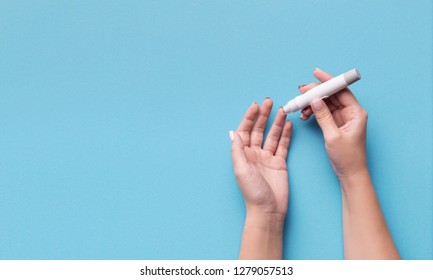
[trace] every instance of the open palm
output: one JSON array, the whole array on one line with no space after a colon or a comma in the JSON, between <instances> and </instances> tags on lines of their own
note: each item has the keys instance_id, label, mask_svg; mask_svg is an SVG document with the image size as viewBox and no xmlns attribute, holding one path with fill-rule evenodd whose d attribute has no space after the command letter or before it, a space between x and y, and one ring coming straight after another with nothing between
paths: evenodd
<instances>
[{"instance_id":1,"label":"open palm","mask_svg":"<svg viewBox=\"0 0 433 280\"><path fill-rule=\"evenodd\" d=\"M264 213L285 215L287 211L288 195L289 191L287 166L286 162L292 129L292 125L290 121L286 122L284 113L280 108L279 110L262 149L263 135L272 107L272 99L266 98L260 109L257 103L253 103L247 111L236 132L231 132L232 144L232 155L234 166L235 175L245 200L246 207L254 210L258 210Z\"/></svg>"}]
</instances>

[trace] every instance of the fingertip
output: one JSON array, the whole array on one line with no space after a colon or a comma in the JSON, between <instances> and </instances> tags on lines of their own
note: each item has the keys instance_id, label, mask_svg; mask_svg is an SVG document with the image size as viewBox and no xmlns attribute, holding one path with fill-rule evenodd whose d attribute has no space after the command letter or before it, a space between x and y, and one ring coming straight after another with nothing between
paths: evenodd
<instances>
[{"instance_id":1,"label":"fingertip","mask_svg":"<svg viewBox=\"0 0 433 280\"><path fill-rule=\"evenodd\" d=\"M292 130L293 126L293 125L292 121L288 120L287 120L285 124L285 126L286 126L288 130Z\"/></svg>"},{"instance_id":2,"label":"fingertip","mask_svg":"<svg viewBox=\"0 0 433 280\"><path fill-rule=\"evenodd\" d=\"M234 136L235 138L234 133L231 129L229 132L229 137L232 143L234 140Z\"/></svg>"},{"instance_id":3,"label":"fingertip","mask_svg":"<svg viewBox=\"0 0 433 280\"><path fill-rule=\"evenodd\" d=\"M285 118L286 116L286 115L282 107L280 107L277 112L277 117L279 115Z\"/></svg>"},{"instance_id":4,"label":"fingertip","mask_svg":"<svg viewBox=\"0 0 433 280\"><path fill-rule=\"evenodd\" d=\"M236 131L231 130L230 132L229 130L229 136L231 141L233 145L232 147L243 148L244 144L242 138L238 132Z\"/></svg>"},{"instance_id":5,"label":"fingertip","mask_svg":"<svg viewBox=\"0 0 433 280\"><path fill-rule=\"evenodd\" d=\"M273 104L273 100L269 97L266 97L263 102L263 106L265 104L272 105Z\"/></svg>"},{"instance_id":6,"label":"fingertip","mask_svg":"<svg viewBox=\"0 0 433 280\"><path fill-rule=\"evenodd\" d=\"M308 114L301 113L300 117L299 117L302 121L306 121L310 118L311 114L307 115Z\"/></svg>"},{"instance_id":7,"label":"fingertip","mask_svg":"<svg viewBox=\"0 0 433 280\"><path fill-rule=\"evenodd\" d=\"M306 84L302 84L298 86L299 91L302 87L306 86Z\"/></svg>"},{"instance_id":8,"label":"fingertip","mask_svg":"<svg viewBox=\"0 0 433 280\"><path fill-rule=\"evenodd\" d=\"M239 132L235 130L231 132L233 132L233 139L235 140L241 137L239 133L237 133Z\"/></svg>"},{"instance_id":9,"label":"fingertip","mask_svg":"<svg viewBox=\"0 0 433 280\"><path fill-rule=\"evenodd\" d=\"M321 81L321 79L322 71L318 68L314 68L313 73L314 76L317 80Z\"/></svg>"},{"instance_id":10,"label":"fingertip","mask_svg":"<svg viewBox=\"0 0 433 280\"><path fill-rule=\"evenodd\" d=\"M283 109L280 107L278 110L272 125L271 129L271 131L273 126L274 128L274 124L282 129L284 127L286 118L286 114L285 114ZM279 138L279 135L278 136Z\"/></svg>"},{"instance_id":11,"label":"fingertip","mask_svg":"<svg viewBox=\"0 0 433 280\"><path fill-rule=\"evenodd\" d=\"M263 114L269 116L272 110L273 104L272 98L266 97L263 101L261 106L260 107L259 111Z\"/></svg>"},{"instance_id":12,"label":"fingertip","mask_svg":"<svg viewBox=\"0 0 433 280\"><path fill-rule=\"evenodd\" d=\"M313 74L320 82L324 82L332 78L333 78L333 76L323 70L322 70L318 68L314 68Z\"/></svg>"},{"instance_id":13,"label":"fingertip","mask_svg":"<svg viewBox=\"0 0 433 280\"><path fill-rule=\"evenodd\" d=\"M317 86L318 85L320 85L316 82L314 82L309 84L308 84L300 88L299 91L303 94L310 90L311 89Z\"/></svg>"},{"instance_id":14,"label":"fingertip","mask_svg":"<svg viewBox=\"0 0 433 280\"><path fill-rule=\"evenodd\" d=\"M247 110L254 114L257 114L260 108L259 104L257 103L259 102L254 101L251 105L249 109Z\"/></svg>"},{"instance_id":15,"label":"fingertip","mask_svg":"<svg viewBox=\"0 0 433 280\"><path fill-rule=\"evenodd\" d=\"M308 120L311 116L313 113L312 108L311 110L311 106L309 106L305 108L301 111L300 119L304 121Z\"/></svg>"},{"instance_id":16,"label":"fingertip","mask_svg":"<svg viewBox=\"0 0 433 280\"><path fill-rule=\"evenodd\" d=\"M312 107L313 112L315 112L319 111L327 105L322 101L324 100L318 99L314 99L310 104L311 109Z\"/></svg>"},{"instance_id":17,"label":"fingertip","mask_svg":"<svg viewBox=\"0 0 433 280\"><path fill-rule=\"evenodd\" d=\"M235 174L237 169L239 172L239 170L247 161L244 149L243 141L241 137L237 131L231 131L233 136L233 139L231 149L232 158L235 170Z\"/></svg>"}]
</instances>

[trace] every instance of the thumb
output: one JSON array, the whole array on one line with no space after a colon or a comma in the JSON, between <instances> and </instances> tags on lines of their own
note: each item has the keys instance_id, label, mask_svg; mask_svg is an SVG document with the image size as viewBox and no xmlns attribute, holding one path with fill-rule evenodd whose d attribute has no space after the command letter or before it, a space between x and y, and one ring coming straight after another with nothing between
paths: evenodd
<instances>
[{"instance_id":1,"label":"thumb","mask_svg":"<svg viewBox=\"0 0 433 280\"><path fill-rule=\"evenodd\" d=\"M338 128L328 107L324 101L320 99L316 99L311 102L311 107L314 113L316 119L318 123L322 130L325 140L331 138L336 135L340 132Z\"/></svg>"},{"instance_id":2,"label":"thumb","mask_svg":"<svg viewBox=\"0 0 433 280\"><path fill-rule=\"evenodd\" d=\"M246 154L244 148L244 144L239 134L235 131L230 131L229 134L230 138L232 142L232 158L235 171L241 171L241 170L245 165L247 163L247 159Z\"/></svg>"}]
</instances>

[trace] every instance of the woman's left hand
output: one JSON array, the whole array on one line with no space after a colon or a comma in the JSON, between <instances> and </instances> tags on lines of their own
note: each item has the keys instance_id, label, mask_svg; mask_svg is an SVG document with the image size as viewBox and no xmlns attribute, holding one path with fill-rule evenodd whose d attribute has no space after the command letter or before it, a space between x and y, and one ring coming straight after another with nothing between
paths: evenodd
<instances>
[{"instance_id":1,"label":"woman's left hand","mask_svg":"<svg viewBox=\"0 0 433 280\"><path fill-rule=\"evenodd\" d=\"M247 212L247 216L254 215L271 217L284 221L287 212L289 188L288 177L287 163L286 163L292 130L292 123L289 121L285 122L285 115L282 109L279 109L272 126L269 132L262 148L265 127L272 109L273 102L270 98L266 98L261 107L255 102L249 107L236 132L230 130L230 137L232 140L232 156L234 167L234 172L245 201Z\"/></svg>"}]
</instances>

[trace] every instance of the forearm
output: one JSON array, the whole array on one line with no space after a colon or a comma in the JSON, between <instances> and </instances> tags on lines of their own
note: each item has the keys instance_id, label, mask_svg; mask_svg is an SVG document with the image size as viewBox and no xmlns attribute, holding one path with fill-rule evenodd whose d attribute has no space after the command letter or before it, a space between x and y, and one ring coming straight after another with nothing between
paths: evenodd
<instances>
[{"instance_id":1,"label":"forearm","mask_svg":"<svg viewBox=\"0 0 433 280\"><path fill-rule=\"evenodd\" d=\"M387 226L383 215L367 168L349 178L340 179L342 190L343 223L344 243L344 251L345 259L399 259L400 257Z\"/></svg>"},{"instance_id":2,"label":"forearm","mask_svg":"<svg viewBox=\"0 0 433 280\"><path fill-rule=\"evenodd\" d=\"M269 215L258 213L251 213L254 211L247 212L247 214L245 222L240 251L239 259L282 259L282 240L284 221L284 217Z\"/></svg>"}]
</instances>

